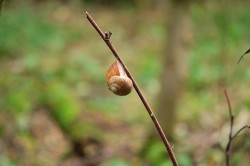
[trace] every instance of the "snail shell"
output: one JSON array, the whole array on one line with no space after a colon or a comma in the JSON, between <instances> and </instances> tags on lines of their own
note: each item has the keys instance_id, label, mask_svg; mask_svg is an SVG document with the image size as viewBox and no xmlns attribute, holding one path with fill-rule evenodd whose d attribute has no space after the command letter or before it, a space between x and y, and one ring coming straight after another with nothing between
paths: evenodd
<instances>
[{"instance_id":1,"label":"snail shell","mask_svg":"<svg viewBox=\"0 0 250 166\"><path fill-rule=\"evenodd\" d=\"M106 75L107 84L110 91L117 95L122 96L129 94L131 92L133 84L131 80L126 74L123 68L119 62L117 61L115 61L110 67Z\"/></svg>"}]
</instances>

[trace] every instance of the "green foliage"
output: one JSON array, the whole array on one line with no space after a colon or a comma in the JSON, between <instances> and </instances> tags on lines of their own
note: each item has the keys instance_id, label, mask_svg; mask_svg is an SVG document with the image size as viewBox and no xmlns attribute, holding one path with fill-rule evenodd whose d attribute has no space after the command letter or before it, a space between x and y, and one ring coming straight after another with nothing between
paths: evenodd
<instances>
[{"instance_id":1,"label":"green foliage","mask_svg":"<svg viewBox=\"0 0 250 166\"><path fill-rule=\"evenodd\" d=\"M92 121L91 120L79 121L79 119L78 119L74 121L73 121L71 125L69 126L67 126L68 131L68 135L70 136L72 140L80 140L84 138L92 137L96 139L97 140L102 140L103 136L102 134L103 134L101 130L96 127L96 124Z\"/></svg>"},{"instance_id":2,"label":"green foliage","mask_svg":"<svg viewBox=\"0 0 250 166\"><path fill-rule=\"evenodd\" d=\"M2 109L5 110L9 111L12 115L17 116L21 116L25 114L29 114L31 110L36 102L37 95L36 90L38 90L34 88L34 83L32 79L27 78L17 75L6 72L5 74L3 71L2 76L0 73L0 77L4 77L7 79L3 79L4 81L0 83L1 88L0 89L1 90L3 91L2 95L4 96L0 103L1 103ZM33 97L31 99L30 95L31 96Z\"/></svg>"},{"instance_id":3,"label":"green foliage","mask_svg":"<svg viewBox=\"0 0 250 166\"><path fill-rule=\"evenodd\" d=\"M0 75L0 93L0 102L2 110L7 110L6 113L14 115L13 123L17 126L27 130L29 126L22 124L25 120L27 124L27 118L33 110L40 106L44 107L47 106L51 110L52 114L59 124L70 133L68 129L70 129L79 115L81 109L76 98L72 92L72 88L66 84L71 83L80 78L79 74L73 66L66 65L61 61L59 57L66 44L66 42L79 41L79 37L82 36L79 30L68 28L64 31L50 22L44 20L44 17L37 12L37 14L30 14L36 12L24 2L19 4L17 8L13 11L5 11L0 20L0 56L2 63L0 66L1 70Z\"/></svg>"},{"instance_id":4,"label":"green foliage","mask_svg":"<svg viewBox=\"0 0 250 166\"><path fill-rule=\"evenodd\" d=\"M140 73L140 81L144 84L150 84L151 81L158 76L156 73L160 73L160 67L159 62L155 57L154 53L148 53L144 55L143 60L141 63L139 68L138 69L138 73Z\"/></svg>"},{"instance_id":5,"label":"green foliage","mask_svg":"<svg viewBox=\"0 0 250 166\"><path fill-rule=\"evenodd\" d=\"M0 159L0 165L3 166L19 166L19 164L15 161L11 159L10 158L5 156L1 156Z\"/></svg>"},{"instance_id":6,"label":"green foliage","mask_svg":"<svg viewBox=\"0 0 250 166\"><path fill-rule=\"evenodd\" d=\"M211 5L218 5L210 9L212 14L207 14L205 10L201 6L194 4L192 7L192 11L194 22L197 26L195 30L200 32L195 34L196 40L190 55L190 75L188 81L190 87L198 89L208 87L219 82L223 77L225 82L233 82L233 80L240 79L243 81L243 79L248 80L247 71L241 71L240 75L233 71L239 70L239 66L236 66L237 60L238 59L234 57L238 57L244 52L246 48L242 47L245 43L249 42L249 37L250 33L248 29L250 25L249 26L249 21L245 21L249 15L249 10L245 8L240 7L240 5L236 3L233 10L238 12L232 12L232 6L228 4L223 4L223 10L219 7L220 3L216 4L211 3ZM200 29L198 25L207 25ZM239 50L235 52L233 50Z\"/></svg>"},{"instance_id":7,"label":"green foliage","mask_svg":"<svg viewBox=\"0 0 250 166\"><path fill-rule=\"evenodd\" d=\"M103 166L130 166L130 164L126 161L120 158L113 158L115 159L111 159L106 161L102 164L100 165Z\"/></svg>"},{"instance_id":8,"label":"green foliage","mask_svg":"<svg viewBox=\"0 0 250 166\"><path fill-rule=\"evenodd\" d=\"M163 142L159 141L155 141L151 142L151 145L147 146L145 154L146 159L148 160L151 165L167 166L171 166L172 164L172 163L169 157L167 159L166 156L167 154L165 146L164 147ZM179 153L175 151L175 155L178 156L177 160L180 166L181 165L190 166L192 165L192 161L190 156L188 155L190 154L183 153Z\"/></svg>"},{"instance_id":9,"label":"green foliage","mask_svg":"<svg viewBox=\"0 0 250 166\"><path fill-rule=\"evenodd\" d=\"M0 29L0 57L9 55L18 56L28 53L32 52L37 51L38 47L41 50L48 49L49 46L53 46L54 50L57 43L54 42L57 40L57 34L52 25L45 24L38 16L38 18L31 14L33 11L27 8L20 10L19 8L18 14L12 13L7 13L3 16L0 21L1 24ZM64 40L60 39L60 43Z\"/></svg>"},{"instance_id":10,"label":"green foliage","mask_svg":"<svg viewBox=\"0 0 250 166\"><path fill-rule=\"evenodd\" d=\"M150 0L79 0L84 4L96 6L100 6L108 8L115 8L121 10L125 10L127 12L131 10L146 9L150 9L154 7L159 3L158 1Z\"/></svg>"},{"instance_id":11,"label":"green foliage","mask_svg":"<svg viewBox=\"0 0 250 166\"><path fill-rule=\"evenodd\" d=\"M54 116L58 121L64 128L68 128L74 121L78 116L80 112L79 113L80 109L78 107L78 102L77 104L76 100L70 92L68 88L64 85L59 83L54 83L50 85L47 85L43 98L44 102L52 109L52 113Z\"/></svg>"},{"instance_id":12,"label":"green foliage","mask_svg":"<svg viewBox=\"0 0 250 166\"><path fill-rule=\"evenodd\" d=\"M192 160L190 156L188 155L190 154L185 154L187 153L183 154L179 154L178 156L178 159L179 165L192 166L193 164L192 165Z\"/></svg>"},{"instance_id":13,"label":"green foliage","mask_svg":"<svg viewBox=\"0 0 250 166\"><path fill-rule=\"evenodd\" d=\"M6 100L5 102L7 109L11 111L12 112L14 113L12 114L17 114L25 112L30 111L32 105L31 100L30 102L28 95L21 91L17 91L15 92L11 92L6 96L5 100Z\"/></svg>"},{"instance_id":14,"label":"green foliage","mask_svg":"<svg viewBox=\"0 0 250 166\"><path fill-rule=\"evenodd\" d=\"M163 146L163 143L158 141L156 141L152 142L149 146L147 146L146 152L144 152L147 159L151 164L151 165L155 165L166 166L171 165L171 161L170 160L166 160L166 154L167 156L165 146Z\"/></svg>"},{"instance_id":15,"label":"green foliage","mask_svg":"<svg viewBox=\"0 0 250 166\"><path fill-rule=\"evenodd\" d=\"M245 145L246 148L249 149L250 149L250 139L247 139Z\"/></svg>"}]
</instances>

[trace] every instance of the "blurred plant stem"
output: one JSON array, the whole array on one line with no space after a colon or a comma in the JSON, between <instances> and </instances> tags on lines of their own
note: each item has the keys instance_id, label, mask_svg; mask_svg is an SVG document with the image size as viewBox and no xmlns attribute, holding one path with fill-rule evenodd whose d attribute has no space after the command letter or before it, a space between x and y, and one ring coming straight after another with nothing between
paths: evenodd
<instances>
[{"instance_id":1,"label":"blurred plant stem","mask_svg":"<svg viewBox=\"0 0 250 166\"><path fill-rule=\"evenodd\" d=\"M158 100L158 110L157 114L159 118L159 122L163 125L163 129L165 133L168 133L168 137L173 140L174 127L175 127L177 120L177 116L176 111L181 97L188 73L188 55L193 36L191 27L190 8L192 0L183 1L177 0L171 0L166 15L167 23L166 31L167 31L166 43L163 55L165 56L164 59L162 73L160 77L161 85L161 89Z\"/></svg>"}]
</instances>

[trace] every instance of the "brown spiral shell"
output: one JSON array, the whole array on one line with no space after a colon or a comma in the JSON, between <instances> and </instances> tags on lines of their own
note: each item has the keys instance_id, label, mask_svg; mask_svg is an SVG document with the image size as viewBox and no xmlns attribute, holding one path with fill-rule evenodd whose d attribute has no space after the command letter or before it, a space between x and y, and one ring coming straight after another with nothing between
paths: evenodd
<instances>
[{"instance_id":1,"label":"brown spiral shell","mask_svg":"<svg viewBox=\"0 0 250 166\"><path fill-rule=\"evenodd\" d=\"M115 94L120 96L124 96L130 93L132 89L133 84L131 80L128 77L125 72L122 66L121 65L118 61L115 61L110 67L107 72L106 77L107 83L109 90L113 92Z\"/></svg>"}]
</instances>

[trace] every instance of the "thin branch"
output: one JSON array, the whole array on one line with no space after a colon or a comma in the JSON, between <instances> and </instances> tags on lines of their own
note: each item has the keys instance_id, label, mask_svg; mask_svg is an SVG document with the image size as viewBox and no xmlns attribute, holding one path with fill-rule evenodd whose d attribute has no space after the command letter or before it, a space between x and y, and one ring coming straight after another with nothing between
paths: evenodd
<instances>
[{"instance_id":1,"label":"thin branch","mask_svg":"<svg viewBox=\"0 0 250 166\"><path fill-rule=\"evenodd\" d=\"M226 90L224 90L225 96L227 101L229 113L230 120L230 124L229 139L227 144L225 153L226 157L226 166L229 166L230 162L230 153L231 143L234 138L241 132L245 129L248 129L246 128L250 129L250 125L246 125L239 129L234 135L232 134L234 121L234 116L232 114L232 110L230 100L229 98Z\"/></svg>"},{"instance_id":2,"label":"thin branch","mask_svg":"<svg viewBox=\"0 0 250 166\"><path fill-rule=\"evenodd\" d=\"M234 116L232 114L232 110L230 100L229 98L226 90L224 90L224 93L227 101L229 113L230 123L230 128L228 142L226 149L226 166L229 166L230 160L230 150L232 138L232 132L233 128Z\"/></svg>"},{"instance_id":3,"label":"thin branch","mask_svg":"<svg viewBox=\"0 0 250 166\"><path fill-rule=\"evenodd\" d=\"M116 59L120 62L129 78L131 79L133 83L133 87L134 87L137 93L145 107L153 122L158 132L161 137L162 141L163 141L166 148L173 164L174 166L178 166L178 164L173 151L162 129L157 119L149 105L142 93L134 78L133 78L128 69L120 57L118 53L113 46L110 41L111 34L113 33L109 32L111 31L103 33L102 31L91 16L90 16L87 11L86 14L88 20L99 34L110 49L114 55Z\"/></svg>"},{"instance_id":4,"label":"thin branch","mask_svg":"<svg viewBox=\"0 0 250 166\"><path fill-rule=\"evenodd\" d=\"M232 116L232 110L230 100L228 96L227 91L224 89L225 96L227 101L229 113L230 119Z\"/></svg>"}]
</instances>

